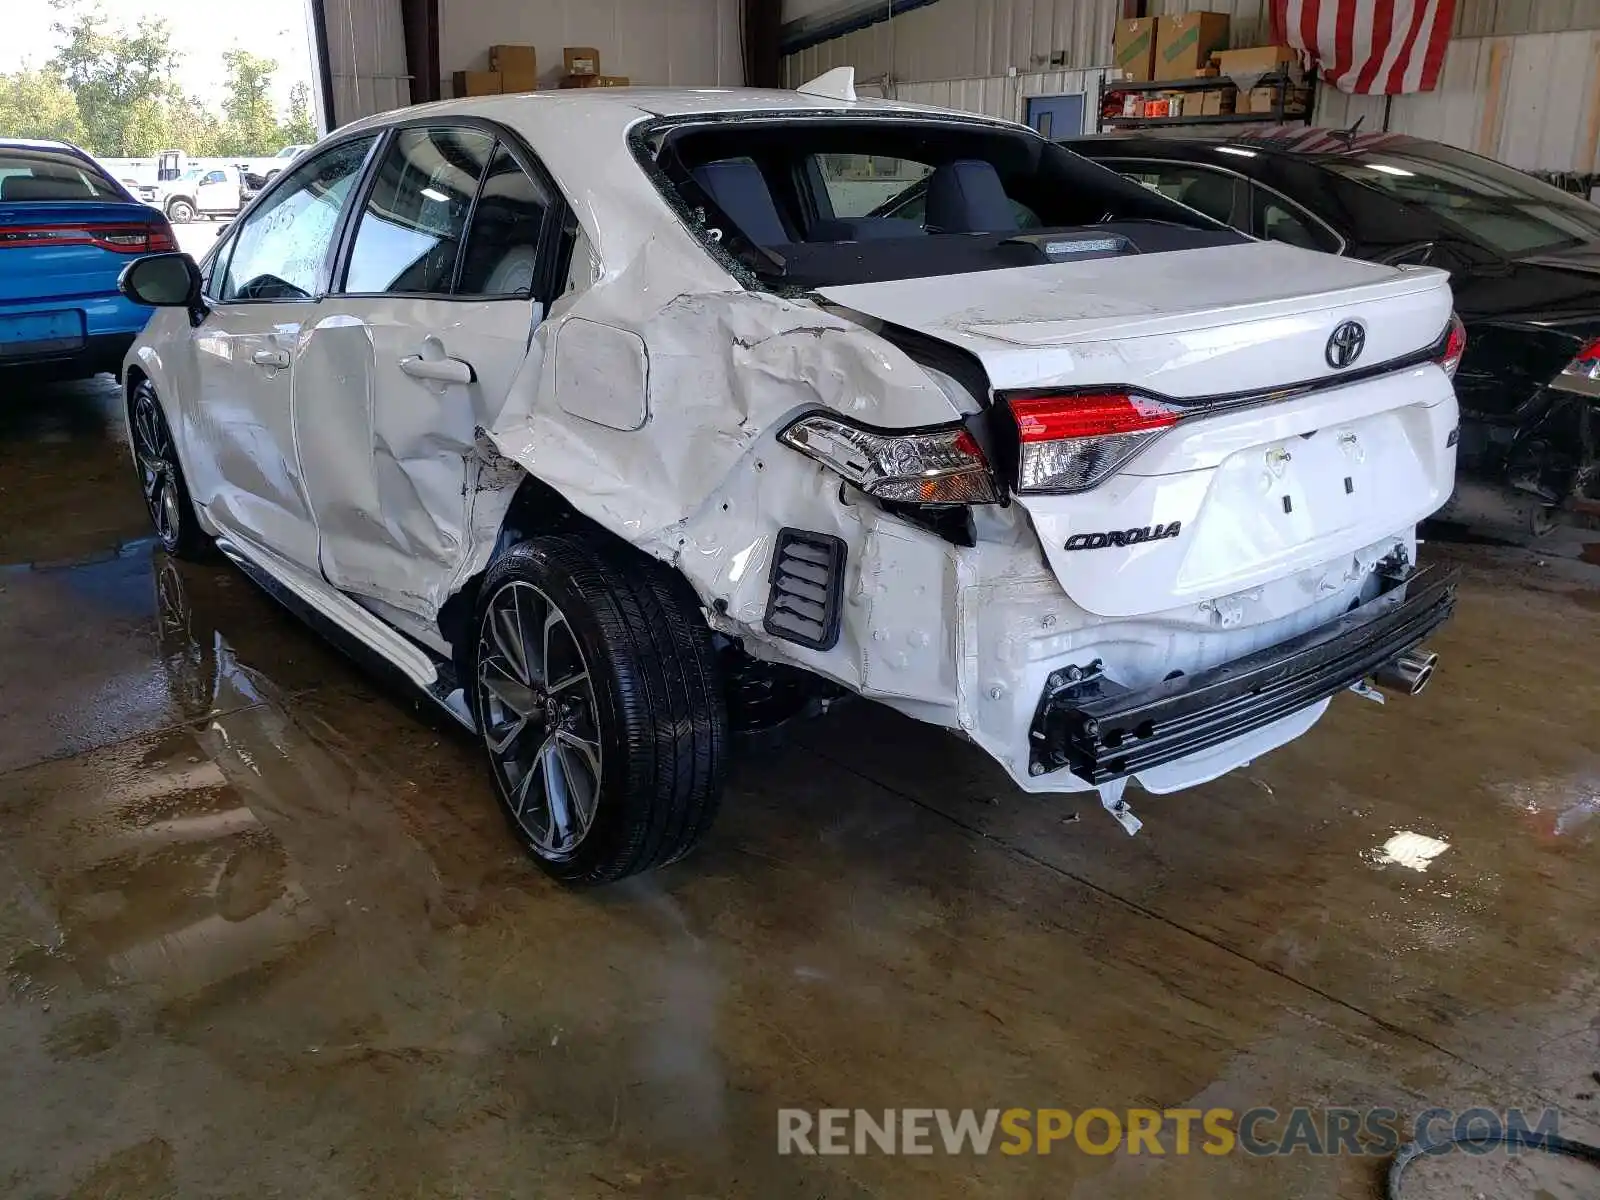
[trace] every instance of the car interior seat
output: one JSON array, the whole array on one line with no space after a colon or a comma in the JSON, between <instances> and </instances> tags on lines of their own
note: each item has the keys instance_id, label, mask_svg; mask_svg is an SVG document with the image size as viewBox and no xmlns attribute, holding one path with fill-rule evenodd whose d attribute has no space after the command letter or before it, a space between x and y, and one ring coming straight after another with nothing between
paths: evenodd
<instances>
[{"instance_id":1,"label":"car interior seat","mask_svg":"<svg viewBox=\"0 0 1600 1200\"><path fill-rule=\"evenodd\" d=\"M947 233L1014 232L1019 228L1016 211L1002 184L998 173L990 163L980 160L956 160L939 167L930 175L926 195L926 225L930 230Z\"/></svg>"},{"instance_id":2,"label":"car interior seat","mask_svg":"<svg viewBox=\"0 0 1600 1200\"><path fill-rule=\"evenodd\" d=\"M0 182L0 200L76 200L93 198L93 191L86 182L78 177L67 175L11 175Z\"/></svg>"},{"instance_id":3,"label":"car interior seat","mask_svg":"<svg viewBox=\"0 0 1600 1200\"><path fill-rule=\"evenodd\" d=\"M1190 180L1183 188L1179 198L1181 202L1225 224L1232 224L1235 187L1231 178L1203 171Z\"/></svg>"},{"instance_id":4,"label":"car interior seat","mask_svg":"<svg viewBox=\"0 0 1600 1200\"><path fill-rule=\"evenodd\" d=\"M1308 226L1296 216L1272 206L1266 211L1264 234L1266 239L1302 248L1316 250L1324 248Z\"/></svg>"},{"instance_id":5,"label":"car interior seat","mask_svg":"<svg viewBox=\"0 0 1600 1200\"><path fill-rule=\"evenodd\" d=\"M534 284L538 261L537 252L545 214L544 204L531 193L528 179L518 169L490 176L484 183L465 250L461 273L460 291L467 294L490 295L516 295L530 292Z\"/></svg>"},{"instance_id":6,"label":"car interior seat","mask_svg":"<svg viewBox=\"0 0 1600 1200\"><path fill-rule=\"evenodd\" d=\"M691 175L706 194L738 227L745 237L758 245L769 246L788 244L794 240L786 228L770 190L757 164L748 159L729 159L706 163L692 170Z\"/></svg>"}]
</instances>

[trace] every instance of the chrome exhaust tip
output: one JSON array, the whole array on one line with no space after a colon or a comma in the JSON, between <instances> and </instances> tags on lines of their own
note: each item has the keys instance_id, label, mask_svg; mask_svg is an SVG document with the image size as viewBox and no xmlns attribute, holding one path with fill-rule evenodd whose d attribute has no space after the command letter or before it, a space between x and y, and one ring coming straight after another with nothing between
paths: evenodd
<instances>
[{"instance_id":1,"label":"chrome exhaust tip","mask_svg":"<svg viewBox=\"0 0 1600 1200\"><path fill-rule=\"evenodd\" d=\"M1411 696L1419 695L1429 682L1438 662L1438 654L1417 649L1403 653L1380 668L1373 675L1374 682L1385 689Z\"/></svg>"}]
</instances>

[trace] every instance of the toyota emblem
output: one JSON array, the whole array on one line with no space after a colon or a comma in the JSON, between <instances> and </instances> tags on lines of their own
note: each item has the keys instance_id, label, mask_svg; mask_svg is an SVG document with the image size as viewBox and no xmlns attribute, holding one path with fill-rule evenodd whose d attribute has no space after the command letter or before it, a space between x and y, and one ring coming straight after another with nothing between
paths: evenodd
<instances>
[{"instance_id":1,"label":"toyota emblem","mask_svg":"<svg viewBox=\"0 0 1600 1200\"><path fill-rule=\"evenodd\" d=\"M1359 357L1364 349L1366 334L1364 326L1356 320L1348 320L1337 326L1330 337L1326 349L1326 360L1331 367L1341 369L1352 365Z\"/></svg>"}]
</instances>

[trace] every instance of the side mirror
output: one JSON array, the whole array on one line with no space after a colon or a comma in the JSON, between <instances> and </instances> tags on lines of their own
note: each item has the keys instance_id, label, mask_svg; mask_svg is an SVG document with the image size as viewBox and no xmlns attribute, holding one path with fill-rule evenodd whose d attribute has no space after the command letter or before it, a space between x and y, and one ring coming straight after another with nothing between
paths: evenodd
<instances>
[{"instance_id":1,"label":"side mirror","mask_svg":"<svg viewBox=\"0 0 1600 1200\"><path fill-rule=\"evenodd\" d=\"M195 307L199 300L202 283L198 266L189 255L181 253L167 253L141 257L123 269L118 281L119 292L136 303L151 307Z\"/></svg>"}]
</instances>

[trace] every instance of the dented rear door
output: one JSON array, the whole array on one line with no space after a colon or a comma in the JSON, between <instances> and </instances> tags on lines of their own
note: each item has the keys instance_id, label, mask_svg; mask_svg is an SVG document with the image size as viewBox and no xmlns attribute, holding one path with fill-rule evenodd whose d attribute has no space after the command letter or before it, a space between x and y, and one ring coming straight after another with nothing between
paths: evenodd
<instances>
[{"instance_id":1,"label":"dented rear door","mask_svg":"<svg viewBox=\"0 0 1600 1200\"><path fill-rule=\"evenodd\" d=\"M403 130L393 140L341 269L342 291L324 300L295 378L296 438L319 534L321 572L338 589L430 619L437 613L468 550L473 497L486 460L480 430L493 425L519 372L540 368L533 334L544 310L539 291L549 197L482 129L445 127Z\"/></svg>"}]
</instances>

